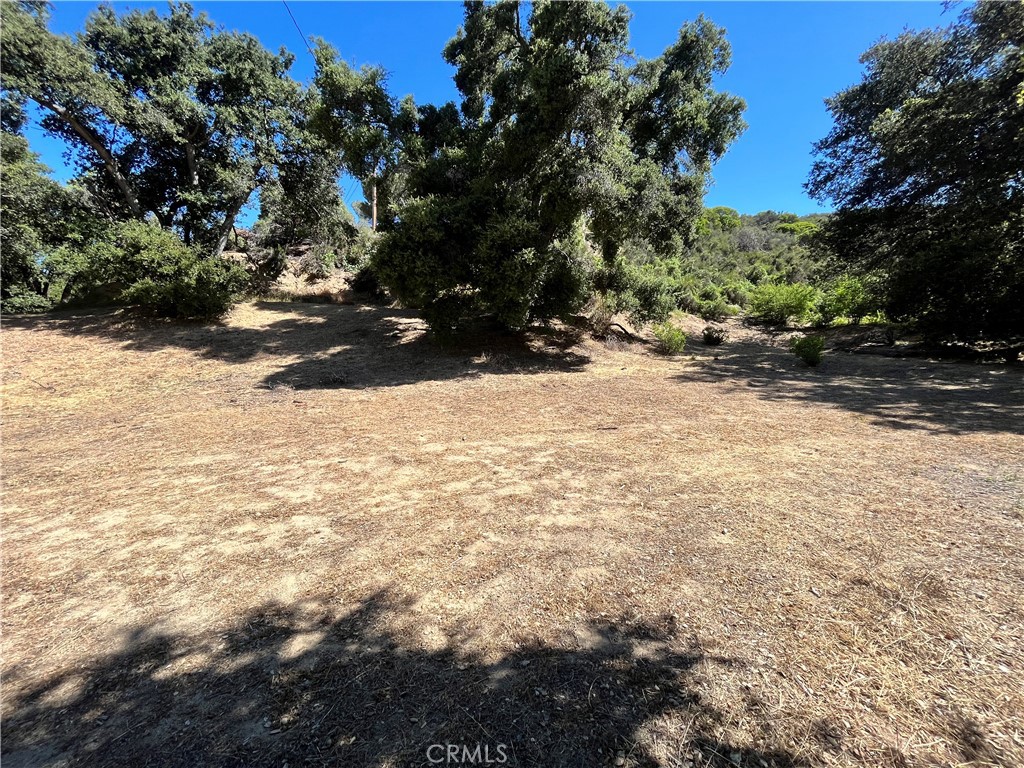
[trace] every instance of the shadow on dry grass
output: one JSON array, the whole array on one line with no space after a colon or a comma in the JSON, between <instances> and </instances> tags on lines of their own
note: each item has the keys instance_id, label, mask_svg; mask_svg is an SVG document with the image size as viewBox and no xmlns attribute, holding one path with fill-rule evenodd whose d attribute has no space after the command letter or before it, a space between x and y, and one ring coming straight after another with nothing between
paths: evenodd
<instances>
[{"instance_id":1,"label":"shadow on dry grass","mask_svg":"<svg viewBox=\"0 0 1024 768\"><path fill-rule=\"evenodd\" d=\"M141 319L113 310L53 313L49 315L6 319L7 327L99 336L136 352L180 347L204 358L235 364L266 358L292 358L257 382L259 388L317 389L378 387L470 378L486 374L520 374L580 371L591 361L581 343L583 330L569 326L535 327L515 334L483 329L442 347L415 311L376 306L259 302L252 306L261 313L281 313L281 319L256 327L233 324L189 324ZM885 358L829 351L820 368L806 368L778 338L764 337L731 341L721 347L707 347L695 341L686 351L698 357L698 365L682 368L676 379L755 388L764 400L795 400L826 404L865 415L876 425L899 429L922 429L945 433L994 432L1024 433L1024 367L995 364L971 364Z\"/></svg>"},{"instance_id":2,"label":"shadow on dry grass","mask_svg":"<svg viewBox=\"0 0 1024 768\"><path fill-rule=\"evenodd\" d=\"M301 357L262 380L263 388L288 387L295 389L350 388L397 385L472 377L487 373L526 373L579 370L590 360L579 351L580 331L571 327L535 328L515 334L484 330L461 337L456 343L441 345L415 311L368 305L328 305L287 302L256 302L257 310L288 315L258 329L225 324L186 323L139 318L118 310L59 312L41 316L6 319L8 327L63 333L69 335L88 334L119 343L124 349L145 352L174 347L188 350L204 358L230 363L245 363L261 357Z\"/></svg>"},{"instance_id":3,"label":"shadow on dry grass","mask_svg":"<svg viewBox=\"0 0 1024 768\"><path fill-rule=\"evenodd\" d=\"M1002 364L971 364L874 357L827 350L824 360L818 368L808 368L780 342L742 341L719 347L693 346L700 364L675 376L681 382L699 381L753 389L766 401L801 401L830 405L869 417L875 425L898 429L920 429L943 433L994 432L1024 433L1024 368Z\"/></svg>"},{"instance_id":4,"label":"shadow on dry grass","mask_svg":"<svg viewBox=\"0 0 1024 768\"><path fill-rule=\"evenodd\" d=\"M595 624L588 647L553 647L536 644L489 663L453 639L445 650L429 651L408 643L384 627L409 606L378 593L340 619L300 606L268 606L207 637L191 637L162 633L150 627L137 628L119 651L7 697L3 747L5 767L70 763L100 766L162 765L169 766L413 766L437 764L434 743L488 747L492 765L503 752L509 766L649 766L664 764L639 743L638 730L662 717L682 724L675 743L663 746L679 758L674 764L704 766L795 766L791 755L719 742L712 735L724 717L703 700L692 678L698 664L713 670L736 662L715 657L677 637L670 619L657 626L624 622ZM7 685L18 690L16 668Z\"/></svg>"}]
</instances>

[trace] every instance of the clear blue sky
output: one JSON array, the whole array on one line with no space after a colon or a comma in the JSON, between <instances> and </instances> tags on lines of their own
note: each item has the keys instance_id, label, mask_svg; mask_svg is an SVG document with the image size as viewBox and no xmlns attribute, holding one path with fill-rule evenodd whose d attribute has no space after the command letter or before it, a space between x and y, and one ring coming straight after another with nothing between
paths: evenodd
<instances>
[{"instance_id":1,"label":"clear blue sky","mask_svg":"<svg viewBox=\"0 0 1024 768\"><path fill-rule=\"evenodd\" d=\"M905 30L951 24L957 11L944 12L941 2L630 2L632 44L638 55L653 58L674 40L680 24L702 13L725 29L733 50L733 65L717 86L746 99L748 129L716 167L707 205L728 205L748 214L768 209L804 214L824 210L806 196L802 188L811 162L811 143L827 134L831 124L822 100L860 79L859 55L882 36L894 36ZM441 59L440 51L462 19L462 2L289 2L303 33L328 39L349 62L381 64L391 73L390 86L397 97L411 92L419 103L456 99L452 68ZM194 2L225 28L253 33L271 50L284 46L297 55L292 75L304 83L312 77L312 61L282 2ZM95 3L56 2L51 27L57 32L77 32ZM29 131L30 143L60 179L67 177L60 144L35 129ZM166 8L165 3L113 3L118 11L132 7ZM349 200L358 190L348 182Z\"/></svg>"}]
</instances>

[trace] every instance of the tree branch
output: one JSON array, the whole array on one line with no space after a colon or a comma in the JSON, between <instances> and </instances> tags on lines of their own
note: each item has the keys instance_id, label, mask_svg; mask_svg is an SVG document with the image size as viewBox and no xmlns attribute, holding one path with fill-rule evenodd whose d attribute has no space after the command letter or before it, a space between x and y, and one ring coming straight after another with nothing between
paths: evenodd
<instances>
[{"instance_id":1,"label":"tree branch","mask_svg":"<svg viewBox=\"0 0 1024 768\"><path fill-rule=\"evenodd\" d=\"M117 160L95 132L76 118L61 105L43 98L36 98L37 103L49 110L62 120L90 147L99 155L107 171L121 192L129 208L134 216L140 219L144 216L137 198L128 180L121 171Z\"/></svg>"}]
</instances>

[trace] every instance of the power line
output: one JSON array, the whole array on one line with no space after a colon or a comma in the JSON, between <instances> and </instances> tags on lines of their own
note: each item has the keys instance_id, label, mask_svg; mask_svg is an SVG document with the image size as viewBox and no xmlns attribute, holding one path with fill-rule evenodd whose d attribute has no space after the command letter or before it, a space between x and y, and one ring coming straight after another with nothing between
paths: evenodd
<instances>
[{"instance_id":1,"label":"power line","mask_svg":"<svg viewBox=\"0 0 1024 768\"><path fill-rule=\"evenodd\" d=\"M302 38L305 45L311 56L315 59L315 55L309 43L307 38L302 31L286 0L282 0L283 3L296 29Z\"/></svg>"}]
</instances>

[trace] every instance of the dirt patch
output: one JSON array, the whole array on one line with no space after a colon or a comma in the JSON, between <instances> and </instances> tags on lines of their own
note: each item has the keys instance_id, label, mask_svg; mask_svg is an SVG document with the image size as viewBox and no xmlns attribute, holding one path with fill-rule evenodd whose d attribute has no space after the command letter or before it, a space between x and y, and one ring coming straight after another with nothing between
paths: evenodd
<instances>
[{"instance_id":1,"label":"dirt patch","mask_svg":"<svg viewBox=\"0 0 1024 768\"><path fill-rule=\"evenodd\" d=\"M8 320L4 332L4 765L430 765L432 744L480 746L521 766L666 765L1018 765L1024 763L1023 462L1024 392L1020 369L828 354L819 369L806 369L779 341L734 324L724 347L704 347L695 336L683 356L661 357L642 344L600 343L569 327L469 339L456 347L438 348L414 313L378 307L261 302L241 306L220 327L142 322L113 311Z\"/></svg>"}]
</instances>

